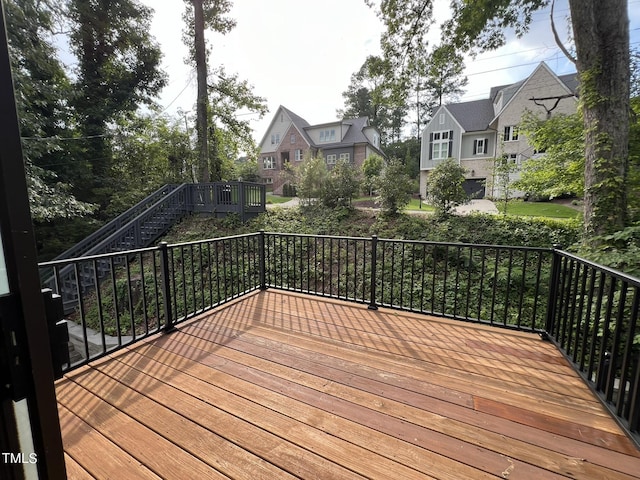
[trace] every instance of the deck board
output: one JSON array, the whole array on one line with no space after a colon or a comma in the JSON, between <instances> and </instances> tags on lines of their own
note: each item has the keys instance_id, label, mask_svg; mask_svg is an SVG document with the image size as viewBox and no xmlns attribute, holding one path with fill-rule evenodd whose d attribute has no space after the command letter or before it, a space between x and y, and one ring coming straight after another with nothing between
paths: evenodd
<instances>
[{"instance_id":1,"label":"deck board","mask_svg":"<svg viewBox=\"0 0 640 480\"><path fill-rule=\"evenodd\" d=\"M640 478L640 454L554 346L533 335L384 309L373 311L364 306L281 291L269 290L248 295L180 326L176 332L148 339L66 375L56 386L69 478L114 478L113 471L127 472L126 478L235 478L240 479L305 478L417 478L457 479L508 478Z\"/></svg>"}]
</instances>

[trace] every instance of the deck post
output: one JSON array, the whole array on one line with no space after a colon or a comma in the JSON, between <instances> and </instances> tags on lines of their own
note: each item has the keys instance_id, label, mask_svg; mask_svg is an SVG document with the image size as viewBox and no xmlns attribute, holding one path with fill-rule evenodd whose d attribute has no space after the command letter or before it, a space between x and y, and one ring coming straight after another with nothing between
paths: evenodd
<instances>
[{"instance_id":1,"label":"deck post","mask_svg":"<svg viewBox=\"0 0 640 480\"><path fill-rule=\"evenodd\" d=\"M550 280L546 319L545 326L545 330L542 338L546 340L552 333L554 328L558 295L559 291L560 273L561 265L560 256L557 250L561 250L562 246L558 244L554 244L551 250L552 254L552 267Z\"/></svg>"},{"instance_id":2,"label":"deck post","mask_svg":"<svg viewBox=\"0 0 640 480\"><path fill-rule=\"evenodd\" d=\"M376 287L377 279L376 275L377 257L377 246L378 238L376 234L371 237L371 279L370 296L371 294L370 303L367 309L377 310L376 295Z\"/></svg>"},{"instance_id":3,"label":"deck post","mask_svg":"<svg viewBox=\"0 0 640 480\"><path fill-rule=\"evenodd\" d=\"M172 321L173 315L172 309L171 288L170 289L171 276L169 267L168 248L167 242L160 242L159 247L161 260L162 282L162 290L164 311L165 321L164 332L167 333L175 329Z\"/></svg>"},{"instance_id":4,"label":"deck post","mask_svg":"<svg viewBox=\"0 0 640 480\"><path fill-rule=\"evenodd\" d=\"M266 281L266 255L265 234L265 230L260 230L259 235L259 272L260 290L267 290Z\"/></svg>"}]
</instances>

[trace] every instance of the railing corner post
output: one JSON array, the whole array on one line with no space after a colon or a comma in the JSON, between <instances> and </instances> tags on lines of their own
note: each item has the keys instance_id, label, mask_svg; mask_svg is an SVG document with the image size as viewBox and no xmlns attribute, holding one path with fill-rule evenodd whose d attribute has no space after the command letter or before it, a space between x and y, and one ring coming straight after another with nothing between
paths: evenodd
<instances>
[{"instance_id":1,"label":"railing corner post","mask_svg":"<svg viewBox=\"0 0 640 480\"><path fill-rule=\"evenodd\" d=\"M552 333L555 325L555 318L559 288L561 264L558 250L562 249L561 244L554 244L551 250L552 254L552 258L551 273L549 285L549 292L545 325L545 331L547 340Z\"/></svg>"},{"instance_id":2,"label":"railing corner post","mask_svg":"<svg viewBox=\"0 0 640 480\"><path fill-rule=\"evenodd\" d=\"M168 250L168 243L163 241L159 245L161 260L162 282L162 291L164 308L165 324L163 329L165 333L167 333L175 329L172 321L173 317L170 281L170 274Z\"/></svg>"},{"instance_id":3,"label":"railing corner post","mask_svg":"<svg viewBox=\"0 0 640 480\"><path fill-rule=\"evenodd\" d=\"M371 297L368 309L374 310L378 310L376 299L376 289L377 277L376 273L377 263L377 247L378 239L377 235L372 235L371 240L371 282L370 293Z\"/></svg>"},{"instance_id":4,"label":"railing corner post","mask_svg":"<svg viewBox=\"0 0 640 480\"><path fill-rule=\"evenodd\" d=\"M266 279L266 249L265 236L265 232L262 228L259 233L259 257L260 263L259 267L260 283L260 290L267 290Z\"/></svg>"}]
</instances>

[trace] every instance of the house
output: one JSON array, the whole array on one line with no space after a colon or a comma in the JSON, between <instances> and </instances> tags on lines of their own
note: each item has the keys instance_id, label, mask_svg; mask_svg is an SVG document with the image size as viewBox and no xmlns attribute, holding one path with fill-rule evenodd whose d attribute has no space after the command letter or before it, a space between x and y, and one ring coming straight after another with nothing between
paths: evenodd
<instances>
[{"instance_id":1,"label":"house","mask_svg":"<svg viewBox=\"0 0 640 480\"><path fill-rule=\"evenodd\" d=\"M493 174L496 158L516 164L514 173L510 173L510 181L519 178L519 167L525 160L538 154L529 144L525 136L518 133L518 126L524 113L529 111L542 118L557 114L571 114L577 111L577 73L558 76L543 62L538 65L530 76L516 83L491 88L488 99L443 105L438 108L423 131L421 149L420 172L420 192L426 192L426 180L430 172L442 161L450 157L456 159L466 170L465 190L474 198L490 197L497 198L503 193ZM511 192L511 196L520 196L525 192Z\"/></svg>"},{"instance_id":2,"label":"house","mask_svg":"<svg viewBox=\"0 0 640 480\"><path fill-rule=\"evenodd\" d=\"M379 130L370 125L367 117L339 120L325 124L311 125L301 117L281 105L276 112L260 144L260 153L258 162L260 177L276 194L282 194L284 185L288 182L283 172L287 164L294 166L299 165L306 156L321 154L329 167L341 160L349 161L360 167L366 158L372 154L384 155L381 150Z\"/></svg>"}]
</instances>

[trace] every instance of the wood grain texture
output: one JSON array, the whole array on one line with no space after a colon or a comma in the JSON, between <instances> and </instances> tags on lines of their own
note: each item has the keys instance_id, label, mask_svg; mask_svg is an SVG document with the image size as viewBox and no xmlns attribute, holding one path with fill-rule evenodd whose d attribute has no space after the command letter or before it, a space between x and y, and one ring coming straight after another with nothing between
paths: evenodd
<instances>
[{"instance_id":1,"label":"wood grain texture","mask_svg":"<svg viewBox=\"0 0 640 480\"><path fill-rule=\"evenodd\" d=\"M343 479L376 478L380 479L595 478L623 479L640 478L640 453L554 347L533 335L383 309L373 311L359 305L298 294L268 290L243 297L180 326L177 331L148 339L70 373L56 384L69 478L119 478L126 478Z\"/></svg>"}]
</instances>

